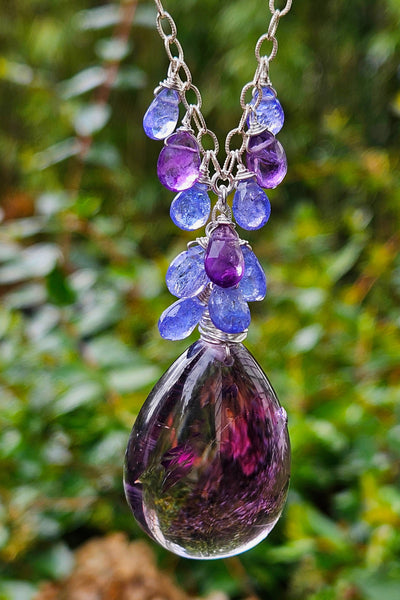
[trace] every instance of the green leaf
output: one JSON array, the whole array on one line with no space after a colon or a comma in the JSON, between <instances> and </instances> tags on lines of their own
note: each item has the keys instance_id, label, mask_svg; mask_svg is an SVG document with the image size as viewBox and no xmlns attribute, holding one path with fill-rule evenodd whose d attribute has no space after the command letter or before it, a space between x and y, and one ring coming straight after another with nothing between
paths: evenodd
<instances>
[{"instance_id":1,"label":"green leaf","mask_svg":"<svg viewBox=\"0 0 400 600\"><path fill-rule=\"evenodd\" d=\"M27 333L32 340L38 341L46 337L48 333L54 329L59 324L60 318L60 311L55 306L47 304L43 306L34 313L26 328Z\"/></svg>"},{"instance_id":2,"label":"green leaf","mask_svg":"<svg viewBox=\"0 0 400 600\"><path fill-rule=\"evenodd\" d=\"M121 18L121 13L118 4L109 4L107 5L93 8L81 11L76 15L76 19L78 28L84 31L91 30L98 30L114 26L120 22Z\"/></svg>"},{"instance_id":3,"label":"green leaf","mask_svg":"<svg viewBox=\"0 0 400 600\"><path fill-rule=\"evenodd\" d=\"M91 145L89 152L86 157L86 163L89 164L106 167L108 169L114 169L121 166L121 156L117 147L109 143L100 143L96 141Z\"/></svg>"},{"instance_id":4,"label":"green leaf","mask_svg":"<svg viewBox=\"0 0 400 600\"><path fill-rule=\"evenodd\" d=\"M33 158L33 163L34 169L43 170L51 166L62 162L67 159L78 155L81 150L81 145L79 141L75 138L69 138L63 141L53 145L38 153Z\"/></svg>"},{"instance_id":5,"label":"green leaf","mask_svg":"<svg viewBox=\"0 0 400 600\"><path fill-rule=\"evenodd\" d=\"M320 324L316 323L302 329L297 332L291 344L291 348L292 348L294 352L308 352L315 348L321 338L323 334L323 329Z\"/></svg>"},{"instance_id":6,"label":"green leaf","mask_svg":"<svg viewBox=\"0 0 400 600\"><path fill-rule=\"evenodd\" d=\"M110 39L103 39L98 41L96 45L96 52L101 59L105 61L116 62L123 60L129 53L131 49L131 45L127 41L121 40L117 38L112 38Z\"/></svg>"},{"instance_id":7,"label":"green leaf","mask_svg":"<svg viewBox=\"0 0 400 600\"><path fill-rule=\"evenodd\" d=\"M106 125L111 115L111 109L109 105L103 104L93 103L85 106L80 109L75 116L74 121L74 126L78 135L85 137L91 136L101 130Z\"/></svg>"},{"instance_id":8,"label":"green leaf","mask_svg":"<svg viewBox=\"0 0 400 600\"><path fill-rule=\"evenodd\" d=\"M13 580L6 580L0 583L0 600L32 600L37 591L37 587L28 582Z\"/></svg>"},{"instance_id":9,"label":"green leaf","mask_svg":"<svg viewBox=\"0 0 400 600\"><path fill-rule=\"evenodd\" d=\"M116 369L109 372L107 376L107 380L111 388L120 393L129 393L140 389L155 381L160 376L160 371L156 366L148 365L149 366L144 366L133 368Z\"/></svg>"},{"instance_id":10,"label":"green leaf","mask_svg":"<svg viewBox=\"0 0 400 600\"><path fill-rule=\"evenodd\" d=\"M101 206L101 198L97 196L80 195L77 200L75 206L75 210L77 215L81 218L86 219L94 216L99 210Z\"/></svg>"},{"instance_id":11,"label":"green leaf","mask_svg":"<svg viewBox=\"0 0 400 600\"><path fill-rule=\"evenodd\" d=\"M70 573L74 565L75 560L73 554L66 544L61 542L52 546L47 550L33 557L32 563L42 577L54 579L67 577Z\"/></svg>"},{"instance_id":12,"label":"green leaf","mask_svg":"<svg viewBox=\"0 0 400 600\"><path fill-rule=\"evenodd\" d=\"M157 12L154 5L149 3L147 4L141 4L137 7L134 20L134 25L141 27L144 27L154 29L155 27Z\"/></svg>"},{"instance_id":13,"label":"green leaf","mask_svg":"<svg viewBox=\"0 0 400 600\"><path fill-rule=\"evenodd\" d=\"M60 267L56 266L46 277L46 283L49 303L50 302L58 306L66 306L75 302L76 300L76 294L69 283Z\"/></svg>"},{"instance_id":14,"label":"green leaf","mask_svg":"<svg viewBox=\"0 0 400 600\"><path fill-rule=\"evenodd\" d=\"M120 68L115 82L114 87L121 89L141 89L145 87L147 82L147 77L145 73L140 69L136 67L123 67L125 68Z\"/></svg>"},{"instance_id":15,"label":"green leaf","mask_svg":"<svg viewBox=\"0 0 400 600\"><path fill-rule=\"evenodd\" d=\"M53 414L57 416L73 411L82 406L95 402L99 402L104 396L104 392L101 385L94 381L83 381L71 387L71 388L56 399L53 405L52 410Z\"/></svg>"},{"instance_id":16,"label":"green leaf","mask_svg":"<svg viewBox=\"0 0 400 600\"><path fill-rule=\"evenodd\" d=\"M60 257L59 249L56 245L47 243L33 245L21 251L19 257L6 263L0 269L0 283L5 284L11 284L38 277L42 277L48 274L54 269L56 264Z\"/></svg>"},{"instance_id":17,"label":"green leaf","mask_svg":"<svg viewBox=\"0 0 400 600\"><path fill-rule=\"evenodd\" d=\"M42 215L49 216L55 215L69 207L70 207L73 202L73 199L71 195L64 191L57 191L53 192L47 192L42 194L38 196L36 200L36 204L37 212Z\"/></svg>"},{"instance_id":18,"label":"green leaf","mask_svg":"<svg viewBox=\"0 0 400 600\"><path fill-rule=\"evenodd\" d=\"M365 600L398 600L400 592L400 573L397 574L397 578L395 573L391 574L383 569L380 573L370 573L359 570L353 572L351 579L360 589L364 595Z\"/></svg>"},{"instance_id":19,"label":"green leaf","mask_svg":"<svg viewBox=\"0 0 400 600\"><path fill-rule=\"evenodd\" d=\"M335 255L333 257L327 267L327 274L332 281L336 282L344 275L355 265L365 245L365 242L361 242L357 239L353 239L339 252Z\"/></svg>"},{"instance_id":20,"label":"green leaf","mask_svg":"<svg viewBox=\"0 0 400 600\"><path fill-rule=\"evenodd\" d=\"M26 64L14 62L9 60L4 57L0 57L0 78L22 86L29 86L33 82L34 76L34 72L32 68Z\"/></svg>"},{"instance_id":21,"label":"green leaf","mask_svg":"<svg viewBox=\"0 0 400 600\"><path fill-rule=\"evenodd\" d=\"M33 236L39 233L43 232L47 223L47 219L43 217L30 217L26 218L21 218L6 222L2 227L2 232L5 237L15 240L25 239Z\"/></svg>"},{"instance_id":22,"label":"green leaf","mask_svg":"<svg viewBox=\"0 0 400 600\"><path fill-rule=\"evenodd\" d=\"M60 95L65 100L77 97L98 87L104 83L108 74L105 69L99 66L94 66L85 69L78 73L70 79L65 81L60 84Z\"/></svg>"},{"instance_id":23,"label":"green leaf","mask_svg":"<svg viewBox=\"0 0 400 600\"><path fill-rule=\"evenodd\" d=\"M111 291L105 292L98 292L92 296L89 303L85 305L83 310L78 316L76 320L76 326L80 335L84 337L98 333L117 321L121 319L121 307L120 302L115 293Z\"/></svg>"},{"instance_id":24,"label":"green leaf","mask_svg":"<svg viewBox=\"0 0 400 600\"><path fill-rule=\"evenodd\" d=\"M126 431L112 431L105 436L101 441L94 445L89 454L89 460L92 464L99 465L104 465L108 463L112 464L119 460L124 453L127 441Z\"/></svg>"},{"instance_id":25,"label":"green leaf","mask_svg":"<svg viewBox=\"0 0 400 600\"><path fill-rule=\"evenodd\" d=\"M22 285L17 289L4 296L4 301L7 306L16 309L26 309L43 304L46 300L47 296L45 286L40 283L33 283L31 284Z\"/></svg>"},{"instance_id":26,"label":"green leaf","mask_svg":"<svg viewBox=\"0 0 400 600\"><path fill-rule=\"evenodd\" d=\"M21 249L19 245L14 243L2 241L0 245L0 263L9 261L10 260L18 258Z\"/></svg>"},{"instance_id":27,"label":"green leaf","mask_svg":"<svg viewBox=\"0 0 400 600\"><path fill-rule=\"evenodd\" d=\"M86 351L92 361L101 368L106 368L127 365L131 365L135 366L140 358L132 350L113 335L108 334L97 337L88 343Z\"/></svg>"}]
</instances>

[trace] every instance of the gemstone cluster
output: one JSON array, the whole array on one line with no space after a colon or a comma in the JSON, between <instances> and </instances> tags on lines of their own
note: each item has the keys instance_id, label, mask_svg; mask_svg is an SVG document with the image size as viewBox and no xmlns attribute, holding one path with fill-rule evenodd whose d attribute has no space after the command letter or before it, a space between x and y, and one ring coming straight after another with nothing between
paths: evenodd
<instances>
[{"instance_id":1,"label":"gemstone cluster","mask_svg":"<svg viewBox=\"0 0 400 600\"><path fill-rule=\"evenodd\" d=\"M245 155L231 153L229 159L237 161L235 175L219 170L212 177L209 171L211 154L203 149L200 134L196 136L190 122L197 107L189 107L178 128L180 102L185 103L184 85L174 87L169 79L157 89L155 98L144 116L144 129L149 138L165 141L157 163L158 177L163 186L175 193L170 210L171 219L181 230L192 231L205 227L204 235L196 238L170 264L166 276L167 289L178 299L161 313L158 325L161 336L169 340L184 340L198 326L202 337L187 349L166 372L155 386L140 411L128 442L124 475L125 494L137 522L153 539L172 552L185 557L207 559L228 557L253 547L268 535L282 513L288 490L290 471L290 449L286 414L264 372L242 343L251 320L249 303L263 300L268 289L264 271L248 242L240 238L235 226L248 231L258 230L268 222L272 208L265 190L274 188L284 179L287 167L284 149L276 137L285 120L282 108L271 85L258 85L246 110ZM218 197L212 208L210 196L213 192ZM232 205L227 204L232 193Z\"/></svg>"},{"instance_id":2,"label":"gemstone cluster","mask_svg":"<svg viewBox=\"0 0 400 600\"><path fill-rule=\"evenodd\" d=\"M207 309L216 328L226 333L233 334L245 331L250 323L250 313L247 302L261 301L266 293L266 278L261 266L248 244L239 238L233 221L222 215L210 222L207 238L198 238L194 245L174 259L168 270L166 279L168 290L180 299L164 311L159 320L159 329L162 337L173 340L182 339L191 334ZM181 230L194 231L205 226L209 220L211 210L210 185L206 183L202 167L199 143L191 130L183 126L177 129L179 104L179 96L175 90L162 87L144 116L144 130L151 139L164 139L164 146L158 159L157 170L160 181L167 189L178 193L172 201L170 212L171 219ZM271 211L270 201L263 188L270 189L276 187L284 178L287 168L286 156L282 146L275 136L281 129L284 121L283 110L274 90L269 86L265 86L255 93L250 103L252 110L248 119L248 134L246 162L235 182L232 209L236 224L244 230L258 230L268 222Z\"/></svg>"}]
</instances>

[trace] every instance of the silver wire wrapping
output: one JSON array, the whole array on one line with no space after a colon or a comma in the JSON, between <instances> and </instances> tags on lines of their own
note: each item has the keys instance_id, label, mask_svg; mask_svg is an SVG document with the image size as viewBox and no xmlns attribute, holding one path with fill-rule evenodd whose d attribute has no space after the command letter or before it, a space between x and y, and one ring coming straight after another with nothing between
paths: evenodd
<instances>
[{"instance_id":1,"label":"silver wire wrapping","mask_svg":"<svg viewBox=\"0 0 400 600\"><path fill-rule=\"evenodd\" d=\"M248 330L246 328L244 331L237 334L231 334L223 332L215 327L210 317L208 309L206 308L199 323L198 328L201 339L209 343L218 344L241 343L246 339ZM212 285L208 284L204 290L196 297L203 305L207 307L208 302L212 289Z\"/></svg>"},{"instance_id":2,"label":"silver wire wrapping","mask_svg":"<svg viewBox=\"0 0 400 600\"><path fill-rule=\"evenodd\" d=\"M207 309L206 309L203 314L198 326L198 330L200 334L201 339L209 343L218 344L241 343L246 339L248 330L247 329L237 334L232 334L226 333L216 328L212 322Z\"/></svg>"}]
</instances>

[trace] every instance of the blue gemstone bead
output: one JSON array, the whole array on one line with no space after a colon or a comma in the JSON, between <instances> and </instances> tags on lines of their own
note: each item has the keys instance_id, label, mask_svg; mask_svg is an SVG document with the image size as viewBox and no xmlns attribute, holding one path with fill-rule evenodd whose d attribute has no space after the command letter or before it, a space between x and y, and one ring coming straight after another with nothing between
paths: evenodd
<instances>
[{"instance_id":1,"label":"blue gemstone bead","mask_svg":"<svg viewBox=\"0 0 400 600\"><path fill-rule=\"evenodd\" d=\"M150 105L143 118L143 127L146 134L149 138L156 140L162 140L172 134L176 127L179 117L179 106L180 98L177 90L166 88L162 88Z\"/></svg>"},{"instance_id":2,"label":"blue gemstone bead","mask_svg":"<svg viewBox=\"0 0 400 600\"><path fill-rule=\"evenodd\" d=\"M227 333L239 333L247 329L250 323L251 317L249 308L239 288L224 288L214 285L209 301L208 307L211 320L218 329Z\"/></svg>"},{"instance_id":3,"label":"blue gemstone bead","mask_svg":"<svg viewBox=\"0 0 400 600\"><path fill-rule=\"evenodd\" d=\"M267 195L254 179L247 179L238 182L234 197L232 207L235 218L239 226L246 230L257 230L266 224L270 216L271 210L271 206Z\"/></svg>"},{"instance_id":4,"label":"blue gemstone bead","mask_svg":"<svg viewBox=\"0 0 400 600\"><path fill-rule=\"evenodd\" d=\"M196 298L185 298L177 301L165 310L160 317L158 325L160 334L162 338L175 341L183 339L190 335L200 320L206 307Z\"/></svg>"},{"instance_id":5,"label":"blue gemstone bead","mask_svg":"<svg viewBox=\"0 0 400 600\"><path fill-rule=\"evenodd\" d=\"M209 197L207 193L207 186L196 182L191 188L179 193L172 202L170 210L170 215L173 222L180 228L184 230L192 231L204 226L207 222L210 213L211 205Z\"/></svg>"},{"instance_id":6,"label":"blue gemstone bead","mask_svg":"<svg viewBox=\"0 0 400 600\"><path fill-rule=\"evenodd\" d=\"M166 276L166 281L168 289L171 293L179 298L186 297L196 296L204 289L208 282L208 278L204 268L204 260L205 250L200 246L189 247L188 250L179 254L172 262L168 269Z\"/></svg>"},{"instance_id":7,"label":"blue gemstone bead","mask_svg":"<svg viewBox=\"0 0 400 600\"><path fill-rule=\"evenodd\" d=\"M270 87L267 86L262 88L262 97L260 103L255 110L258 124L263 126L275 135L282 129L284 122L284 112L282 107L274 92ZM256 91L253 98L250 103L253 107L255 105L258 98L258 91ZM254 113L251 113L249 119L249 126L251 126L255 121Z\"/></svg>"},{"instance_id":8,"label":"blue gemstone bead","mask_svg":"<svg viewBox=\"0 0 400 600\"><path fill-rule=\"evenodd\" d=\"M245 264L245 270L244 275L239 284L239 288L243 295L244 300L248 302L251 301L260 301L265 297L267 289L267 284L265 274L255 254L246 246L242 246L242 250Z\"/></svg>"}]
</instances>

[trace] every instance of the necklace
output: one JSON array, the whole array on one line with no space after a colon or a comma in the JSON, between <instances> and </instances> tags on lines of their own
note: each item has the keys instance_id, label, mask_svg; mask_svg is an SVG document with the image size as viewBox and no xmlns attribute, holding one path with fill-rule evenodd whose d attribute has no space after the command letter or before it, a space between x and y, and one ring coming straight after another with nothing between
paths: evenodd
<instances>
[{"instance_id":1,"label":"necklace","mask_svg":"<svg viewBox=\"0 0 400 600\"><path fill-rule=\"evenodd\" d=\"M169 291L179 299L160 316L159 328L162 338L176 340L185 338L198 326L200 338L183 353L158 381L145 402L132 429L126 453L124 484L127 500L138 523L152 538L169 550L185 557L206 559L229 557L251 548L267 536L278 520L285 504L290 476L290 450L286 414L264 372L243 344L250 321L249 302L262 300L266 293L266 275L247 241L239 238L234 221L243 230L257 230L267 223L270 215L270 203L264 189L275 188L284 178L287 168L285 151L275 136L283 126L284 114L269 77L269 67L278 50L276 33L280 18L289 12L293 0L288 0L282 10L275 8L275 0L268 0L272 15L267 32L260 37L255 47L256 67L254 79L242 88L240 102L243 112L238 125L227 134L225 142L225 159L221 164L218 159L219 144L216 135L208 128L201 110L202 98L186 63L174 20L159 0L155 0L158 31L163 41L169 61L167 77L155 90L155 97L144 117L144 129L149 138L165 141L157 163L158 177L164 186L177 194L172 201L170 214L174 224L184 230L194 231L205 226L205 234L189 243L188 248L173 260L167 272L166 281ZM261 53L264 42L273 43L269 56ZM242 139L238 148L231 149L234 136ZM213 149L205 149L205 136L211 138ZM209 192L216 194L216 201L211 210ZM180 105L185 109L178 129ZM227 201L233 191L232 208Z\"/></svg>"}]
</instances>

